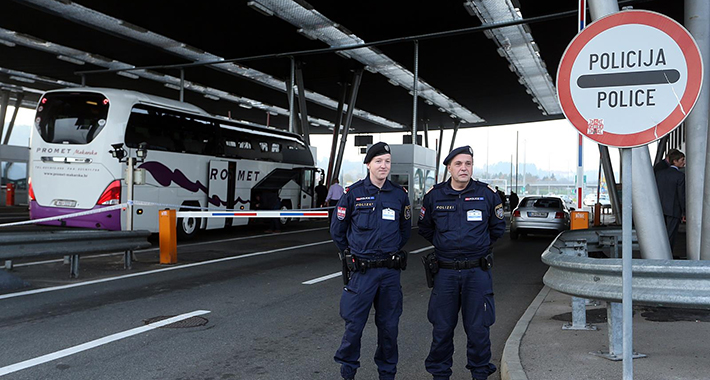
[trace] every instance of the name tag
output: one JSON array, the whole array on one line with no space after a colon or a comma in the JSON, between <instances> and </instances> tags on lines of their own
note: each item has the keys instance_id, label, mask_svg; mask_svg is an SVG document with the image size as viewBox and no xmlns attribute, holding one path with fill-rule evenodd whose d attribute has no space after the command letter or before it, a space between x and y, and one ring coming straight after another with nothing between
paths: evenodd
<instances>
[{"instance_id":1,"label":"name tag","mask_svg":"<svg viewBox=\"0 0 710 380\"><path fill-rule=\"evenodd\" d=\"M395 211L391 209L387 208L388 209L383 209L382 214L382 218L385 220L395 220Z\"/></svg>"},{"instance_id":2,"label":"name tag","mask_svg":"<svg viewBox=\"0 0 710 380\"><path fill-rule=\"evenodd\" d=\"M467 221L481 221L483 220L482 215L482 211L478 210L469 210L467 213Z\"/></svg>"}]
</instances>

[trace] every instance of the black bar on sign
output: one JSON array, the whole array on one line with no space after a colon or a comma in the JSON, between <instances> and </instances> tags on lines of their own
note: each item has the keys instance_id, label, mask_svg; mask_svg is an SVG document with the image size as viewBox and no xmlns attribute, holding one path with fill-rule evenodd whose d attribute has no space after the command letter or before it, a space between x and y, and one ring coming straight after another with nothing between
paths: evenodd
<instances>
[{"instance_id":1,"label":"black bar on sign","mask_svg":"<svg viewBox=\"0 0 710 380\"><path fill-rule=\"evenodd\" d=\"M676 82L680 79L680 74L678 70L672 69L664 70L644 71L625 73L596 74L584 75L580 76L577 81L577 85L581 88L591 88L621 86L646 85L667 84L672 84Z\"/></svg>"}]
</instances>

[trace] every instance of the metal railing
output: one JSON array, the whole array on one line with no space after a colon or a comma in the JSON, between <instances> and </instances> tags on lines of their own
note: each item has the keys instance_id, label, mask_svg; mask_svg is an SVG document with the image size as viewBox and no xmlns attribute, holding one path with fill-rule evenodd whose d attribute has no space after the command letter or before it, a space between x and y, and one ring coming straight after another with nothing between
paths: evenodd
<instances>
[{"instance_id":1,"label":"metal railing","mask_svg":"<svg viewBox=\"0 0 710 380\"><path fill-rule=\"evenodd\" d=\"M542 255L542 261L551 267L544 277L544 283L553 289L574 296L620 303L622 298L621 258L595 258L585 257L592 252L602 252L611 257L619 257L621 243L621 229L608 230L583 230L562 232ZM632 259L633 287L632 299L634 303L652 306L668 306L701 308L706 309L710 308L710 261ZM639 250L634 233L633 250Z\"/></svg>"},{"instance_id":2,"label":"metal railing","mask_svg":"<svg viewBox=\"0 0 710 380\"><path fill-rule=\"evenodd\" d=\"M130 252L139 249L151 247L151 243L147 241L150 231L113 231L79 230L77 231L26 232L0 233L0 260L7 260L42 257L70 257L70 278L78 277L79 263L79 255L90 254L120 252L126 252L127 267L130 267Z\"/></svg>"}]
</instances>

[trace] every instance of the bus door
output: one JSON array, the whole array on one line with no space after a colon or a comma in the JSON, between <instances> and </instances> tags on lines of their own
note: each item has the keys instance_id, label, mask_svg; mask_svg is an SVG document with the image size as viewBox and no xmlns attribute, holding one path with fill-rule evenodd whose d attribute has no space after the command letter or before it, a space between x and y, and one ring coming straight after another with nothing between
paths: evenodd
<instances>
[{"instance_id":1,"label":"bus door","mask_svg":"<svg viewBox=\"0 0 710 380\"><path fill-rule=\"evenodd\" d=\"M300 183L301 185L301 190L300 209L306 209L313 208L315 200L315 175L316 169L312 168L302 168L301 179Z\"/></svg>"},{"instance_id":2,"label":"bus door","mask_svg":"<svg viewBox=\"0 0 710 380\"><path fill-rule=\"evenodd\" d=\"M213 210L221 210L228 209L233 210L235 205L236 179L236 162L223 161L219 160L211 160L209 166L208 197L208 209ZM219 228L231 226L234 218L208 218L207 223L207 229Z\"/></svg>"}]
</instances>

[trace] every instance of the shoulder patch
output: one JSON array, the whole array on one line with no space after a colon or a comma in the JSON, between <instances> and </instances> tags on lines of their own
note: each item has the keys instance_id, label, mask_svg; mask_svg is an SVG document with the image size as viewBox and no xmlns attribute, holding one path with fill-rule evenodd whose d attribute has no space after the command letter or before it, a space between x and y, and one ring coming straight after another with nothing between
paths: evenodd
<instances>
[{"instance_id":1,"label":"shoulder patch","mask_svg":"<svg viewBox=\"0 0 710 380\"><path fill-rule=\"evenodd\" d=\"M425 207L423 206L422 206L420 211L419 220L420 220L424 219L426 211Z\"/></svg>"},{"instance_id":2,"label":"shoulder patch","mask_svg":"<svg viewBox=\"0 0 710 380\"><path fill-rule=\"evenodd\" d=\"M495 208L495 214L497 218L502 220L504 217L504 213L503 206L502 204L498 204Z\"/></svg>"},{"instance_id":3,"label":"shoulder patch","mask_svg":"<svg viewBox=\"0 0 710 380\"><path fill-rule=\"evenodd\" d=\"M405 208L404 212L405 220L410 220L411 218L411 205L406 205Z\"/></svg>"}]
</instances>

